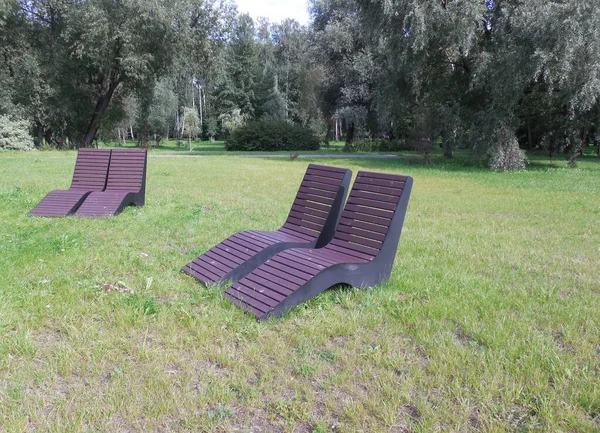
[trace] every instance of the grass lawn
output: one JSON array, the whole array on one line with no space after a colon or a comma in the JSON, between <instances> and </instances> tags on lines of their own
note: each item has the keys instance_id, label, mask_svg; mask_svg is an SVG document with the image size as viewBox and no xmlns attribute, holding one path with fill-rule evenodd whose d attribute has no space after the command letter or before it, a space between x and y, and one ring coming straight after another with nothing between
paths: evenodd
<instances>
[{"instance_id":1,"label":"grass lawn","mask_svg":"<svg viewBox=\"0 0 600 433\"><path fill-rule=\"evenodd\" d=\"M129 208L117 218L103 220L30 218L25 215L49 190L69 187L76 152L41 152L0 156L0 431L89 432L430 432L600 432L600 158L584 156L577 169L567 169L565 160L534 156L528 172L496 174L458 158L425 166L410 160L332 159L316 163L412 175L416 180L390 282L367 290L334 287L280 319L260 323L221 297L222 287L205 288L179 270L181 266L237 230L276 228L283 222L309 160L247 158L221 155L196 158L160 157L154 148L148 161L146 208ZM99 284L121 282L135 293L99 290Z\"/></svg>"},{"instance_id":2,"label":"grass lawn","mask_svg":"<svg viewBox=\"0 0 600 433\"><path fill-rule=\"evenodd\" d=\"M250 154L254 155L261 154L283 154L288 155L295 152L284 151L278 152L229 152L225 150L223 141L213 141L215 142L194 140L192 142L192 151L190 152L189 144L187 140L162 140L159 147L152 147L153 153L158 154L200 155L241 155ZM343 152L345 142L330 142L328 146L316 151L312 151L298 152L301 154L334 154ZM129 140L126 147L117 141L99 143L99 147L104 148L133 148L137 145L135 141Z\"/></svg>"}]
</instances>

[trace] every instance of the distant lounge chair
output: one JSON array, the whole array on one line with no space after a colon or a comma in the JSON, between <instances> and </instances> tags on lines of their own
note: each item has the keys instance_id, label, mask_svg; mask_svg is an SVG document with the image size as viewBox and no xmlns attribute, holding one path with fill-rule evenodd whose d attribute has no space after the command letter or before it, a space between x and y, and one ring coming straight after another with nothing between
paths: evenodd
<instances>
[{"instance_id":1,"label":"distant lounge chair","mask_svg":"<svg viewBox=\"0 0 600 433\"><path fill-rule=\"evenodd\" d=\"M145 202L145 191L147 156L146 150L140 149L130 150L112 150L105 190L93 192L86 198L74 215L80 217L99 218L117 215L128 205L133 204L143 206Z\"/></svg>"},{"instance_id":2,"label":"distant lounge chair","mask_svg":"<svg viewBox=\"0 0 600 433\"><path fill-rule=\"evenodd\" d=\"M111 150L100 149L80 149L77 156L71 187L67 190L55 190L46 195L35 208L30 211L29 216L52 217L62 217L73 214L80 206L90 193L103 191L105 189L111 153Z\"/></svg>"},{"instance_id":3,"label":"distant lounge chair","mask_svg":"<svg viewBox=\"0 0 600 433\"><path fill-rule=\"evenodd\" d=\"M280 251L290 248L310 248L324 246L331 240L343 206L351 178L351 170L311 164L308 167L285 224L277 231L244 231L231 236L183 267L182 271L194 277L204 284L213 284L228 280L234 283Z\"/></svg>"},{"instance_id":4,"label":"distant lounge chair","mask_svg":"<svg viewBox=\"0 0 600 433\"><path fill-rule=\"evenodd\" d=\"M225 291L226 297L261 320L271 316L279 316L289 309L306 301L332 286L343 283L359 287L368 287L389 280L413 183L412 177L378 173L359 172L354 184L338 226L331 242L321 249L288 249L277 254Z\"/></svg>"}]
</instances>

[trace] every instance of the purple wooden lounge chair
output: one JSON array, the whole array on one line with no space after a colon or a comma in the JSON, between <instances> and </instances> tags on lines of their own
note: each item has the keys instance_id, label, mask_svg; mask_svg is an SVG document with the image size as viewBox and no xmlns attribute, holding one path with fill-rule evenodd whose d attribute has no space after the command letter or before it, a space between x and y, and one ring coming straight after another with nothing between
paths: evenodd
<instances>
[{"instance_id":1,"label":"purple wooden lounge chair","mask_svg":"<svg viewBox=\"0 0 600 433\"><path fill-rule=\"evenodd\" d=\"M30 211L29 216L54 217L62 217L73 214L80 206L89 194L95 191L103 191L106 185L107 175L111 153L111 150L101 149L80 149L77 156L72 183L68 190L55 190L46 195L35 208Z\"/></svg>"},{"instance_id":2,"label":"purple wooden lounge chair","mask_svg":"<svg viewBox=\"0 0 600 433\"><path fill-rule=\"evenodd\" d=\"M344 283L358 287L369 287L388 280L392 269L413 182L411 177L379 173L359 172L354 184L338 226L331 242L321 249L288 249L277 254L225 291L226 297L261 320L271 316L277 316L315 296L333 285Z\"/></svg>"},{"instance_id":3,"label":"purple wooden lounge chair","mask_svg":"<svg viewBox=\"0 0 600 433\"><path fill-rule=\"evenodd\" d=\"M143 206L145 202L145 187L147 154L146 150L139 149L131 150L116 150L112 151L105 190L91 193L76 212L74 216L96 218L118 215L127 205L133 204Z\"/></svg>"},{"instance_id":4,"label":"purple wooden lounge chair","mask_svg":"<svg viewBox=\"0 0 600 433\"><path fill-rule=\"evenodd\" d=\"M351 170L311 164L308 167L285 224L277 231L245 231L233 235L183 267L182 271L194 277L204 284L215 284L227 280L235 282L279 252L288 248L311 248L326 245L331 239L340 216L351 178Z\"/></svg>"}]
</instances>

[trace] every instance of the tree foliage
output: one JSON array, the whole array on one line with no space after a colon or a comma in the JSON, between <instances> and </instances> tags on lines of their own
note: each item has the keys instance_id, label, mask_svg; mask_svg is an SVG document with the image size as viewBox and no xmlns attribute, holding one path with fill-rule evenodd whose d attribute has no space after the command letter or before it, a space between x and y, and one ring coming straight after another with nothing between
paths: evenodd
<instances>
[{"instance_id":1,"label":"tree foliage","mask_svg":"<svg viewBox=\"0 0 600 433\"><path fill-rule=\"evenodd\" d=\"M585 1L533 0L525 2L502 0L435 0L309 0L312 22L306 27L290 19L275 24L238 13L233 0L180 0L144 2L133 0L0 0L0 114L27 120L39 147L44 141L58 147L74 142L87 147L97 135L137 138L140 145L148 145L150 138L184 137L186 107L197 113L199 133L205 138L225 137L248 121L273 120L291 122L309 129L322 140L344 134L350 150L355 137L365 144L382 139L405 143L420 142L440 143L449 158L457 147L468 148L496 169L520 169L527 163L523 150L544 148L552 153L565 152L573 165L585 147L600 144L600 3Z\"/></svg>"}]
</instances>

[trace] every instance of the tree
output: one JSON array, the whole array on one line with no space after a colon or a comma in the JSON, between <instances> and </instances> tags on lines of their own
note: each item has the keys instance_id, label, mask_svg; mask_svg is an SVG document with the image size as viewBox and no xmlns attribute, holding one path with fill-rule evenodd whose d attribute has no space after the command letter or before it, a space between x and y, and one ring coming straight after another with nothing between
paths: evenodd
<instances>
[{"instance_id":1,"label":"tree","mask_svg":"<svg viewBox=\"0 0 600 433\"><path fill-rule=\"evenodd\" d=\"M195 138L198 133L199 128L200 124L199 119L197 112L194 108L186 107L184 110L184 115L183 119L184 129L188 134L189 146L190 153L193 149L192 146L192 137Z\"/></svg>"},{"instance_id":2,"label":"tree","mask_svg":"<svg viewBox=\"0 0 600 433\"><path fill-rule=\"evenodd\" d=\"M600 90L600 79L596 66L600 53L600 21L597 3L580 0L567 2L539 0L524 2L493 0L478 2L422 2L414 0L401 0L393 2L357 0L362 27L373 43L381 43L377 60L382 70L377 102L381 112L389 113L397 126L405 126L412 113L425 111L441 121L438 129L448 153L459 142L494 160L508 154L525 161L515 147L518 139L530 147L545 146L569 150L573 159L585 144L592 140ZM516 163L509 166L519 167L523 164Z\"/></svg>"},{"instance_id":3,"label":"tree","mask_svg":"<svg viewBox=\"0 0 600 433\"><path fill-rule=\"evenodd\" d=\"M21 34L20 47L34 84L29 86L27 92L14 92L13 101L30 108L29 116L46 136L57 134L77 139L82 146L90 145L117 89L122 85L128 92L148 80L153 81L167 70L172 60L175 47L178 41L185 4L183 0L174 3L160 0L151 3L126 0L115 2L111 0L87 0L76 2L65 0L20 0L9 13L7 39L14 38ZM8 53L9 69L19 58ZM12 66L13 71L23 69Z\"/></svg>"}]
</instances>

